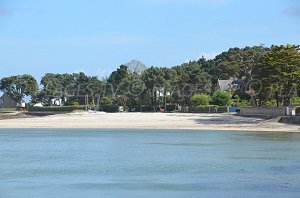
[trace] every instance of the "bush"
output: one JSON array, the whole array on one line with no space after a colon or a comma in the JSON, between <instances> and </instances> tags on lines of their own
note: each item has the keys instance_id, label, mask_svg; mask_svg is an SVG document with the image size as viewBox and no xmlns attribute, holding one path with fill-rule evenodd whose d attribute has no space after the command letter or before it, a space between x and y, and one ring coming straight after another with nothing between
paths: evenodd
<instances>
[{"instance_id":1,"label":"bush","mask_svg":"<svg viewBox=\"0 0 300 198\"><path fill-rule=\"evenodd\" d=\"M86 106L59 106L49 107L51 106L45 107L36 107L31 106L28 110L31 112L71 112L77 110L85 110L86 108Z\"/></svg>"},{"instance_id":2,"label":"bush","mask_svg":"<svg viewBox=\"0 0 300 198\"><path fill-rule=\"evenodd\" d=\"M300 108L298 108L300 107L296 108L296 115L299 116L300 116Z\"/></svg>"},{"instance_id":3,"label":"bush","mask_svg":"<svg viewBox=\"0 0 300 198\"><path fill-rule=\"evenodd\" d=\"M176 105L166 105L166 112L172 112L176 110Z\"/></svg>"},{"instance_id":4,"label":"bush","mask_svg":"<svg viewBox=\"0 0 300 198\"><path fill-rule=\"evenodd\" d=\"M251 102L248 100L241 100L239 104L240 107L250 107L251 106Z\"/></svg>"},{"instance_id":5,"label":"bush","mask_svg":"<svg viewBox=\"0 0 300 198\"><path fill-rule=\"evenodd\" d=\"M102 111L110 113L118 112L118 105L102 105L104 106L100 106L100 111Z\"/></svg>"},{"instance_id":6,"label":"bush","mask_svg":"<svg viewBox=\"0 0 300 198\"><path fill-rule=\"evenodd\" d=\"M209 105L210 101L211 101L211 97L205 94L196 94L191 97L191 102L192 106L205 106Z\"/></svg>"},{"instance_id":7,"label":"bush","mask_svg":"<svg viewBox=\"0 0 300 198\"><path fill-rule=\"evenodd\" d=\"M220 107L216 106L212 105L214 106L196 106L198 107L193 106L189 108L189 113L226 113L228 109L226 108L228 107Z\"/></svg>"},{"instance_id":8,"label":"bush","mask_svg":"<svg viewBox=\"0 0 300 198\"><path fill-rule=\"evenodd\" d=\"M112 101L113 103L112 98L104 96L103 98L102 96L100 103L101 101L101 105L105 106L108 105L112 105Z\"/></svg>"},{"instance_id":9,"label":"bush","mask_svg":"<svg viewBox=\"0 0 300 198\"><path fill-rule=\"evenodd\" d=\"M71 106L79 106L80 105L79 102L73 102L72 101Z\"/></svg>"},{"instance_id":10,"label":"bush","mask_svg":"<svg viewBox=\"0 0 300 198\"><path fill-rule=\"evenodd\" d=\"M224 106L228 106L231 98L231 95L226 91L221 90L217 90L213 95L212 99L212 103L213 105Z\"/></svg>"},{"instance_id":11,"label":"bush","mask_svg":"<svg viewBox=\"0 0 300 198\"><path fill-rule=\"evenodd\" d=\"M276 100L270 100L272 101L268 101L264 102L264 106L269 107L277 105L276 104Z\"/></svg>"},{"instance_id":12,"label":"bush","mask_svg":"<svg viewBox=\"0 0 300 198\"><path fill-rule=\"evenodd\" d=\"M141 112L153 112L153 110L151 106L142 106Z\"/></svg>"},{"instance_id":13,"label":"bush","mask_svg":"<svg viewBox=\"0 0 300 198\"><path fill-rule=\"evenodd\" d=\"M291 99L291 103L294 104L300 104L300 97L294 97Z\"/></svg>"}]
</instances>

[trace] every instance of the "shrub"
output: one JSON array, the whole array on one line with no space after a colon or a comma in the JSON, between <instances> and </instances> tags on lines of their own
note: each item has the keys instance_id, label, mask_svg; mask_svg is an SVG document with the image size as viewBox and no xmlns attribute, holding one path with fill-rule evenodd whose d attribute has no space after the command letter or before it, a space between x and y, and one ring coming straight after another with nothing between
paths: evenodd
<instances>
[{"instance_id":1,"label":"shrub","mask_svg":"<svg viewBox=\"0 0 300 198\"><path fill-rule=\"evenodd\" d=\"M71 106L79 106L80 105L79 102L73 102L72 101Z\"/></svg>"},{"instance_id":2,"label":"shrub","mask_svg":"<svg viewBox=\"0 0 300 198\"><path fill-rule=\"evenodd\" d=\"M297 108L296 109L296 115L300 116L300 107L299 107Z\"/></svg>"},{"instance_id":3,"label":"shrub","mask_svg":"<svg viewBox=\"0 0 300 198\"><path fill-rule=\"evenodd\" d=\"M212 100L212 104L220 106L228 106L231 98L230 92L229 94L227 91L220 90L220 89L216 91L213 95Z\"/></svg>"},{"instance_id":4,"label":"shrub","mask_svg":"<svg viewBox=\"0 0 300 198\"><path fill-rule=\"evenodd\" d=\"M270 100L272 101L268 101L264 102L264 106L269 107L277 105L276 104L276 100Z\"/></svg>"},{"instance_id":5,"label":"shrub","mask_svg":"<svg viewBox=\"0 0 300 198\"><path fill-rule=\"evenodd\" d=\"M210 101L211 101L211 97L205 94L196 94L191 97L191 102L192 106L205 106L209 105Z\"/></svg>"},{"instance_id":6,"label":"shrub","mask_svg":"<svg viewBox=\"0 0 300 198\"><path fill-rule=\"evenodd\" d=\"M227 107L220 107L212 105L213 106L196 106L198 107L193 106L189 108L189 113L226 113L227 111Z\"/></svg>"},{"instance_id":7,"label":"shrub","mask_svg":"<svg viewBox=\"0 0 300 198\"><path fill-rule=\"evenodd\" d=\"M176 110L176 105L166 105L166 110L167 112L171 112Z\"/></svg>"},{"instance_id":8,"label":"shrub","mask_svg":"<svg viewBox=\"0 0 300 198\"><path fill-rule=\"evenodd\" d=\"M240 107L250 107L251 105L251 101L247 100L241 100L239 104Z\"/></svg>"},{"instance_id":9,"label":"shrub","mask_svg":"<svg viewBox=\"0 0 300 198\"><path fill-rule=\"evenodd\" d=\"M100 107L100 111L102 111L110 113L118 112L118 105L104 105Z\"/></svg>"},{"instance_id":10,"label":"shrub","mask_svg":"<svg viewBox=\"0 0 300 198\"><path fill-rule=\"evenodd\" d=\"M108 97L105 96L101 98L101 105L105 105L103 106L108 105L112 105L112 99L109 97Z\"/></svg>"},{"instance_id":11,"label":"shrub","mask_svg":"<svg viewBox=\"0 0 300 198\"><path fill-rule=\"evenodd\" d=\"M142 106L141 111L144 112L153 112L153 110L151 106Z\"/></svg>"},{"instance_id":12,"label":"shrub","mask_svg":"<svg viewBox=\"0 0 300 198\"><path fill-rule=\"evenodd\" d=\"M300 104L300 97L294 97L291 99L291 103L294 104Z\"/></svg>"},{"instance_id":13,"label":"shrub","mask_svg":"<svg viewBox=\"0 0 300 198\"><path fill-rule=\"evenodd\" d=\"M30 108L29 106L29 111L32 112L38 112L36 111L43 112L71 112L77 110L85 110L86 108L86 106L59 106L49 107L51 106L45 107L35 107L31 106Z\"/></svg>"}]
</instances>

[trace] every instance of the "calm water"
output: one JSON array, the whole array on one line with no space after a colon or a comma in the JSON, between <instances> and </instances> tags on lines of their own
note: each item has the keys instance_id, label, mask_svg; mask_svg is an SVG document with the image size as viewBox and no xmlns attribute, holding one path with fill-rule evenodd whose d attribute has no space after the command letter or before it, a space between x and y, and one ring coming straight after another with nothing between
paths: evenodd
<instances>
[{"instance_id":1,"label":"calm water","mask_svg":"<svg viewBox=\"0 0 300 198\"><path fill-rule=\"evenodd\" d=\"M191 198L206 197L300 197L300 134L248 133L175 131L107 130L8 130L0 129L0 197L7 198L30 197L102 197L124 198L141 197L168 197L172 198L181 197Z\"/></svg>"}]
</instances>

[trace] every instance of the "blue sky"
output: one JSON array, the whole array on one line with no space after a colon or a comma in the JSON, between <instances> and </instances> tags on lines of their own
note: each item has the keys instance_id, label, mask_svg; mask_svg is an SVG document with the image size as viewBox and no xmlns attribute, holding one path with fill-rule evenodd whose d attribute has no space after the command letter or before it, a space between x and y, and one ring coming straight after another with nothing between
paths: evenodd
<instances>
[{"instance_id":1,"label":"blue sky","mask_svg":"<svg viewBox=\"0 0 300 198\"><path fill-rule=\"evenodd\" d=\"M11 75L27 73L32 74L39 80L42 75L47 72L58 73L83 71L90 75L105 76L122 64L126 63L133 59L137 59L149 66L173 66L191 59L197 59L204 55L209 58L231 47L240 47L264 44L268 46L272 44L300 44L300 4L298 0L185 0L117 0L113 1L87 0L0 0L0 77Z\"/></svg>"}]
</instances>

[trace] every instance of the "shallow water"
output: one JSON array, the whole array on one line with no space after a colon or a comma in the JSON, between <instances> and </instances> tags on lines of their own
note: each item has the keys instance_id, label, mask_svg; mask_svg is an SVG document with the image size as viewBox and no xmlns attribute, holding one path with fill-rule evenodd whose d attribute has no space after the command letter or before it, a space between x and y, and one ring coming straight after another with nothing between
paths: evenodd
<instances>
[{"instance_id":1,"label":"shallow water","mask_svg":"<svg viewBox=\"0 0 300 198\"><path fill-rule=\"evenodd\" d=\"M84 130L65 129L59 130L12 130L0 129L0 198L37 197L111 197L115 198L150 197L168 197L172 198L181 197L191 198L198 197L300 197L300 134L275 133L217 132L200 132L181 130Z\"/></svg>"}]
</instances>

